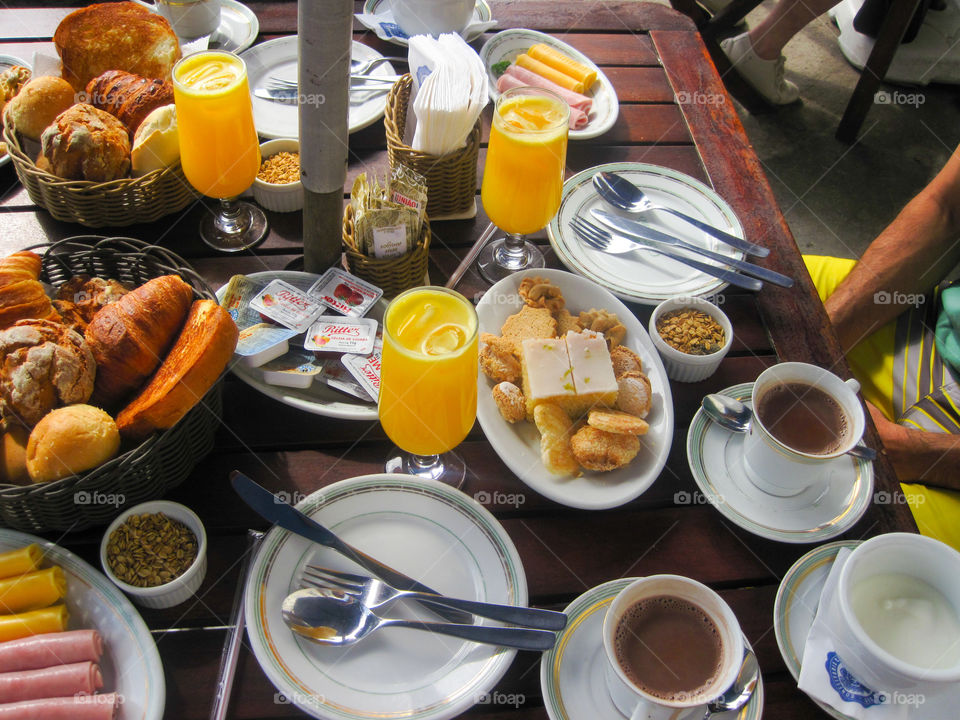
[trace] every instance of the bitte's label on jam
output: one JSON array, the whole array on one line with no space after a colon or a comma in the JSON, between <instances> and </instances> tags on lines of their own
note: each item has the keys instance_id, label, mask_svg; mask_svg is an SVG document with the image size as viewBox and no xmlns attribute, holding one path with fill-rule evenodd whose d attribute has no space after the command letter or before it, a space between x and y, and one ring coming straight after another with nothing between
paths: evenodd
<instances>
[{"instance_id":1,"label":"bitte's label on jam","mask_svg":"<svg viewBox=\"0 0 960 720\"><path fill-rule=\"evenodd\" d=\"M304 348L311 351L349 353L365 355L373 351L378 325L377 320L366 318L322 318L312 325L308 331L304 341Z\"/></svg>"}]
</instances>

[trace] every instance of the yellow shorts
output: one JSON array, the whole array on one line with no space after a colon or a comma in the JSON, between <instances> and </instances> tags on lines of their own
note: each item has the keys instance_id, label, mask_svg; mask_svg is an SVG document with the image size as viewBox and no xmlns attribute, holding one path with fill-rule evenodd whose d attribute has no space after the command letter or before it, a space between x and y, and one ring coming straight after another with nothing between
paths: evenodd
<instances>
[{"instance_id":1,"label":"yellow shorts","mask_svg":"<svg viewBox=\"0 0 960 720\"><path fill-rule=\"evenodd\" d=\"M895 420L893 409L893 379L895 322L891 322L863 340L847 354L847 360L855 377L860 383L863 397L882 411L888 419ZM960 552L960 492L930 487L920 484L901 483L902 488L921 534L935 538L950 545ZM804 256L804 260L821 300L826 300L856 264L855 260L818 256Z\"/></svg>"}]
</instances>

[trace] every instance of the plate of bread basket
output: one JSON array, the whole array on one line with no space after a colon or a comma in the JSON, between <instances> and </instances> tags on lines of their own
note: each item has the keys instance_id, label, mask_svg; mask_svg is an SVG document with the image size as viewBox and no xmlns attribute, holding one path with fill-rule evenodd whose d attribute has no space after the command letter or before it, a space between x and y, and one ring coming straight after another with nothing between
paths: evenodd
<instances>
[{"instance_id":1,"label":"plate of bread basket","mask_svg":"<svg viewBox=\"0 0 960 720\"><path fill-rule=\"evenodd\" d=\"M181 170L171 71L182 52L175 34L164 18L133 2L95 4L70 13L59 23L53 39L61 65L60 75L31 75L12 92L15 78L0 74L0 86L11 88L11 96L3 108L3 141L31 201L50 212L57 220L75 222L89 227L122 226L138 222L149 222L184 208L196 195Z\"/></svg>"},{"instance_id":2,"label":"plate of bread basket","mask_svg":"<svg viewBox=\"0 0 960 720\"><path fill-rule=\"evenodd\" d=\"M31 530L75 530L109 522L124 507L156 498L186 479L196 462L211 450L221 414L220 380L237 344L237 327L227 312L218 305L210 288L183 259L163 248L123 237L80 236L0 257L0 418L3 424L3 453L0 465L0 525Z\"/></svg>"}]
</instances>

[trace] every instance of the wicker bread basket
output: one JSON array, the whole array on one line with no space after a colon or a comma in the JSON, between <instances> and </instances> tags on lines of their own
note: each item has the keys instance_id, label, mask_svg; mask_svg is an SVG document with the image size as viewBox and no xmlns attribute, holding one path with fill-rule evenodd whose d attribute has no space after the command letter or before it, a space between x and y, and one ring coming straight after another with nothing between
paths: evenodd
<instances>
[{"instance_id":1,"label":"wicker bread basket","mask_svg":"<svg viewBox=\"0 0 960 720\"><path fill-rule=\"evenodd\" d=\"M348 268L351 273L370 282L383 290L385 297L391 298L408 288L424 285L427 272L431 234L428 220L425 215L418 243L414 250L400 257L388 258L378 258L367 256L359 251L354 234L353 207L347 202L344 214L342 231Z\"/></svg>"},{"instance_id":2,"label":"wicker bread basket","mask_svg":"<svg viewBox=\"0 0 960 720\"><path fill-rule=\"evenodd\" d=\"M408 74L400 78L393 86L388 95L384 119L390 168L402 165L410 167L426 178L428 193L427 213L435 219L472 216L476 209L477 174L481 124L478 119L463 148L442 156L430 155L414 150L403 142L412 77Z\"/></svg>"},{"instance_id":3,"label":"wicker bread basket","mask_svg":"<svg viewBox=\"0 0 960 720\"><path fill-rule=\"evenodd\" d=\"M90 526L107 524L125 507L159 497L186 479L196 462L211 450L221 414L221 381L217 381L195 407L171 429L155 433L137 446L122 445L119 455L106 463L81 475L29 486L0 485L0 525L23 530L79 530ZM195 297L216 299L210 288L184 260L167 250L128 238L105 238L98 236L79 236L48 245L30 248L43 256L41 280L57 286L77 274L114 278L137 285L164 274L178 274L194 288Z\"/></svg>"},{"instance_id":4,"label":"wicker bread basket","mask_svg":"<svg viewBox=\"0 0 960 720\"><path fill-rule=\"evenodd\" d=\"M10 122L4 122L3 136L18 176L33 203L45 209L57 220L77 223L90 227L117 227L143 222L150 222L183 209L197 194L186 179L179 164L135 178L126 178L105 182L80 181L66 180L39 169L32 158L28 156Z\"/></svg>"}]
</instances>

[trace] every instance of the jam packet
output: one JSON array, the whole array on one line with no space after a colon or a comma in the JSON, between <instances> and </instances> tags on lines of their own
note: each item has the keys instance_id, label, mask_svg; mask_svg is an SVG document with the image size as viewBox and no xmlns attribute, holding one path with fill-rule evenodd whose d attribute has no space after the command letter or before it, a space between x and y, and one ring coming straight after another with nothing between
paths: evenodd
<instances>
[{"instance_id":1,"label":"jam packet","mask_svg":"<svg viewBox=\"0 0 960 720\"><path fill-rule=\"evenodd\" d=\"M377 321L369 318L322 318L312 325L308 331L304 343L304 348L311 351L348 353L365 355L373 352L377 331Z\"/></svg>"},{"instance_id":2,"label":"jam packet","mask_svg":"<svg viewBox=\"0 0 960 720\"><path fill-rule=\"evenodd\" d=\"M273 280L250 301L250 307L272 320L294 330L298 333L305 332L325 310L324 306L316 297L312 297L310 292L304 292L282 280Z\"/></svg>"},{"instance_id":3,"label":"jam packet","mask_svg":"<svg viewBox=\"0 0 960 720\"><path fill-rule=\"evenodd\" d=\"M382 355L382 338L379 334L373 352L368 355L346 354L340 358L341 363L370 396L375 399L379 397Z\"/></svg>"},{"instance_id":4,"label":"jam packet","mask_svg":"<svg viewBox=\"0 0 960 720\"><path fill-rule=\"evenodd\" d=\"M334 310L348 316L357 317L363 317L383 294L381 289L337 267L332 267L307 291L308 295Z\"/></svg>"}]
</instances>

